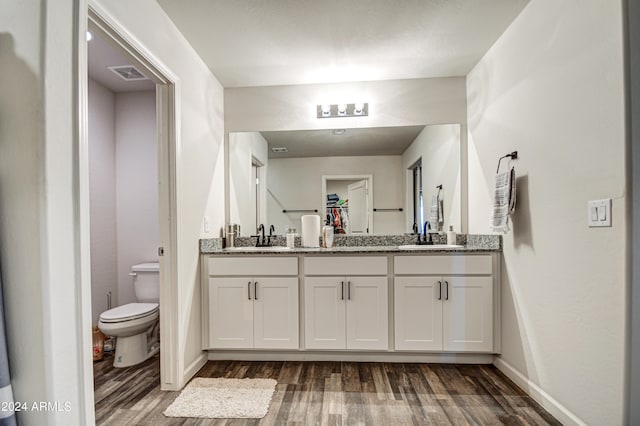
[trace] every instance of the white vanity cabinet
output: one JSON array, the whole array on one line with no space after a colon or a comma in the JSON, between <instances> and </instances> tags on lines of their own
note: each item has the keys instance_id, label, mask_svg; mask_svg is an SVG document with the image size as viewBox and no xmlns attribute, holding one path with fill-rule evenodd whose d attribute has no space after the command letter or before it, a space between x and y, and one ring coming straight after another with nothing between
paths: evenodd
<instances>
[{"instance_id":1,"label":"white vanity cabinet","mask_svg":"<svg viewBox=\"0 0 640 426\"><path fill-rule=\"evenodd\" d=\"M305 348L309 349L388 350L388 293L387 256L348 257L304 257L305 291Z\"/></svg>"},{"instance_id":2,"label":"white vanity cabinet","mask_svg":"<svg viewBox=\"0 0 640 426\"><path fill-rule=\"evenodd\" d=\"M206 296L208 319L207 349L299 349L298 277L297 258L271 257L250 258L238 257L210 257L208 261L208 283Z\"/></svg>"},{"instance_id":3,"label":"white vanity cabinet","mask_svg":"<svg viewBox=\"0 0 640 426\"><path fill-rule=\"evenodd\" d=\"M460 352L494 352L494 311L493 258L489 255L433 255L415 256L394 256L394 290L395 350L402 350Z\"/></svg>"}]
</instances>

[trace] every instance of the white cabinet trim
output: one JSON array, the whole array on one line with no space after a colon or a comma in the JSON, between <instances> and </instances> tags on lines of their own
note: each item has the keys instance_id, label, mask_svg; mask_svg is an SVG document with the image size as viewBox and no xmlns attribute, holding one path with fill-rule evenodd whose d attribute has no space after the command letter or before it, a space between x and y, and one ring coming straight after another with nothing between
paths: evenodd
<instances>
[{"instance_id":1,"label":"white cabinet trim","mask_svg":"<svg viewBox=\"0 0 640 426\"><path fill-rule=\"evenodd\" d=\"M298 257L262 256L232 257L212 256L208 258L208 267L209 275L222 276L275 276L298 275Z\"/></svg>"},{"instance_id":2,"label":"white cabinet trim","mask_svg":"<svg viewBox=\"0 0 640 426\"><path fill-rule=\"evenodd\" d=\"M339 276L382 275L386 276L388 272L387 267L387 256L332 256L328 257L308 256L304 256L304 274L307 276Z\"/></svg>"},{"instance_id":3,"label":"white cabinet trim","mask_svg":"<svg viewBox=\"0 0 640 426\"><path fill-rule=\"evenodd\" d=\"M412 255L406 256L398 255L394 256L394 271L395 275L467 275L473 274L486 275L492 275L492 259L491 255L466 255L453 254L449 255Z\"/></svg>"}]
</instances>

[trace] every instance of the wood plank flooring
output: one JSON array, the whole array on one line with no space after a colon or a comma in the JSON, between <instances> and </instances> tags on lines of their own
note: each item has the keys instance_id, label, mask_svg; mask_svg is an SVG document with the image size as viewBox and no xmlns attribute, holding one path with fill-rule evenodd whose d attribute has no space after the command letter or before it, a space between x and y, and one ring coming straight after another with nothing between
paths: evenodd
<instances>
[{"instance_id":1,"label":"wood plank flooring","mask_svg":"<svg viewBox=\"0 0 640 426\"><path fill-rule=\"evenodd\" d=\"M108 356L94 365L96 424L101 425L386 425L560 425L555 419L492 365L414 364L334 362L270 362L210 361L197 373L198 377L257 378L272 378L278 381L268 414L264 419L181 419L164 417L162 412L177 396L179 392L161 392L159 386L159 357L155 357L138 366L118 370L111 366L113 356Z\"/></svg>"}]
</instances>

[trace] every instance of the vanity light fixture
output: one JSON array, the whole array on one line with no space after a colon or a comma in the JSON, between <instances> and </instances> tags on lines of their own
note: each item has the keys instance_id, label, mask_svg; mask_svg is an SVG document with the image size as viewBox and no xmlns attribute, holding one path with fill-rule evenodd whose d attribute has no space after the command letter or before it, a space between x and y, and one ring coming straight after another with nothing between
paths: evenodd
<instances>
[{"instance_id":1,"label":"vanity light fixture","mask_svg":"<svg viewBox=\"0 0 640 426\"><path fill-rule=\"evenodd\" d=\"M317 105L317 118L325 118L348 117L355 117L368 116L368 103L342 103L340 104L325 104Z\"/></svg>"},{"instance_id":2,"label":"vanity light fixture","mask_svg":"<svg viewBox=\"0 0 640 426\"><path fill-rule=\"evenodd\" d=\"M86 31L86 41L88 42L92 40L93 39L93 35L90 31Z\"/></svg>"}]
</instances>

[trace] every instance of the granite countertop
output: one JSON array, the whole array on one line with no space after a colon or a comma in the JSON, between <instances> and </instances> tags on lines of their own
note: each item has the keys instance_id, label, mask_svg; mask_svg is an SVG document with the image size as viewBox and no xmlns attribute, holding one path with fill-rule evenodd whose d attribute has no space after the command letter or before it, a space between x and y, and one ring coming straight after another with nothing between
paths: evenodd
<instances>
[{"instance_id":1,"label":"granite countertop","mask_svg":"<svg viewBox=\"0 0 640 426\"><path fill-rule=\"evenodd\" d=\"M389 253L408 253L406 254L489 252L502 252L502 240L500 236L494 235L459 235L456 242L463 247L450 247L442 246L443 241L433 240L437 247L425 245L415 249L402 249L398 246L415 244L415 236L397 236L343 237L336 239L334 247L329 249L321 248L306 248L300 247L300 240L296 239L296 247L292 249L286 249L284 239L274 238L274 247L255 247L255 239L247 238L236 239L239 246L232 248L223 248L223 242L221 238L205 239L200 240L200 250L201 254L224 255L266 255L321 254L325 255L338 254Z\"/></svg>"}]
</instances>

